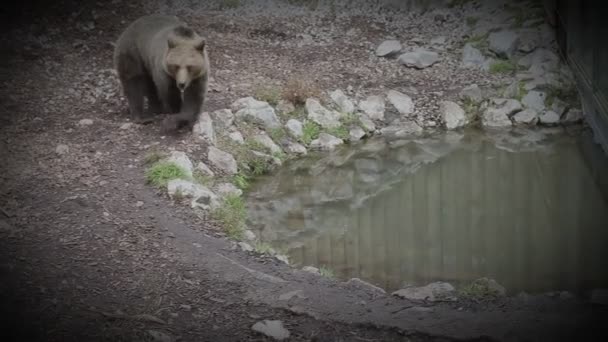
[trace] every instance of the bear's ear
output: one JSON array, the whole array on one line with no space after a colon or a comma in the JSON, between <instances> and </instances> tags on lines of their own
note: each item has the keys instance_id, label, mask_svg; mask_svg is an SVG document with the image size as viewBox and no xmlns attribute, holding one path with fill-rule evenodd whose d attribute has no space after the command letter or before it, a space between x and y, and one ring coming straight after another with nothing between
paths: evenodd
<instances>
[{"instance_id":1,"label":"bear's ear","mask_svg":"<svg viewBox=\"0 0 608 342\"><path fill-rule=\"evenodd\" d=\"M201 39L200 42L199 42L195 45L195 49L202 53L206 45L206 41L203 39Z\"/></svg>"}]
</instances>

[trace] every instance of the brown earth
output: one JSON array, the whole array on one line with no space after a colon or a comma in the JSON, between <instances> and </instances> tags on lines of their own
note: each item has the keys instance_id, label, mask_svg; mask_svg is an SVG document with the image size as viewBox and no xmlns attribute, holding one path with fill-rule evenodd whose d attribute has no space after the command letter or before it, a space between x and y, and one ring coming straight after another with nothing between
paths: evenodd
<instances>
[{"instance_id":1,"label":"brown earth","mask_svg":"<svg viewBox=\"0 0 608 342\"><path fill-rule=\"evenodd\" d=\"M158 123L121 129L128 118L111 65L112 42L129 21L145 13L145 5L135 2L114 1L105 3L58 1L53 6L25 1L19 8L7 8L3 11L0 152L0 292L4 341L154 341L149 331L159 331L182 341L261 341L267 338L251 330L252 324L265 319L281 320L295 341L381 341L500 340L570 340L607 332L600 324L607 318L607 308L542 296L523 301L513 297L490 302L414 303L295 270L277 261L237 250L211 221L194 215L189 208L173 202L145 183L143 158L152 149L179 149L203 161L206 148L185 133L177 137L160 137ZM237 97L249 95L256 81L286 81L291 73L304 73L317 65L329 65L335 48L344 54L341 78L323 77L330 67L312 74L320 88L343 87L359 79L356 63L369 57L355 42L296 53L287 48L272 49L274 40L291 39L285 22L233 17L227 22L218 11L188 16L207 34L213 47L211 57L215 72L208 110L224 108ZM383 36L382 29L373 27L362 21L356 26L374 40ZM281 301L280 295L301 289L302 296ZM379 79L361 80L371 89L378 86ZM64 154L56 154L56 147L63 143L70 150ZM93 119L93 125L79 125L81 119Z\"/></svg>"}]
</instances>

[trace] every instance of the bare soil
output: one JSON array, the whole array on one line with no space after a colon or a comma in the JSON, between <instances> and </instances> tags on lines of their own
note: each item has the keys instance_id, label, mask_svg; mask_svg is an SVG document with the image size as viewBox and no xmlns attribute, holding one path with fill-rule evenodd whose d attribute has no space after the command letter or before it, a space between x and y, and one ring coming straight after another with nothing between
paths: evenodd
<instances>
[{"instance_id":1,"label":"bare soil","mask_svg":"<svg viewBox=\"0 0 608 342\"><path fill-rule=\"evenodd\" d=\"M64 0L49 4L33 1L21 1L18 8L5 8L2 14L0 108L0 286L3 341L264 341L265 337L251 330L252 324L265 319L281 320L291 333L291 341L421 341L468 340L571 340L605 332L606 309L580 301L541 296L524 301L514 298L481 303L414 303L292 269L276 260L239 251L210 220L198 216L145 183L143 158L151 149L180 149L203 161L207 146L191 139L187 132L177 137L161 137L158 123L121 129L129 120L111 64L112 43L129 21L147 13L148 4L135 1L77 2ZM271 21L238 16L224 17L221 12L193 13L186 18L209 37L214 80L209 97L208 110L223 109L239 96L249 96L257 83L284 82L293 74L309 74L321 89L345 88L350 84L367 89L379 88L382 80L372 71L361 73L359 62L369 59L369 51L359 48L361 37L322 47L289 48L279 42L294 42L299 20L305 26L306 19ZM353 23L370 42L385 36L384 30L361 19ZM409 71L391 76L384 84L398 84ZM281 301L280 295L299 289L302 295ZM431 88L441 83L423 72L420 85L427 78ZM169 339L153 338L150 331L163 332ZM66 144L68 151L60 155L55 148ZM83 119L93 119L93 125L78 124Z\"/></svg>"}]
</instances>

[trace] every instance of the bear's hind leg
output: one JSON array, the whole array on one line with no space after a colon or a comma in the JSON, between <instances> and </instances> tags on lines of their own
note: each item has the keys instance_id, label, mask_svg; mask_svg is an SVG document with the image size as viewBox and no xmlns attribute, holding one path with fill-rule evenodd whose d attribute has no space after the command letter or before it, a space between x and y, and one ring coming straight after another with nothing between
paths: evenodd
<instances>
[{"instance_id":1,"label":"bear's hind leg","mask_svg":"<svg viewBox=\"0 0 608 342\"><path fill-rule=\"evenodd\" d=\"M144 115L143 109L144 105L144 98L146 91L146 83L144 78L140 76L136 77L123 81L125 95L127 98L130 111L133 120L138 123L145 123L150 121L150 119Z\"/></svg>"}]
</instances>

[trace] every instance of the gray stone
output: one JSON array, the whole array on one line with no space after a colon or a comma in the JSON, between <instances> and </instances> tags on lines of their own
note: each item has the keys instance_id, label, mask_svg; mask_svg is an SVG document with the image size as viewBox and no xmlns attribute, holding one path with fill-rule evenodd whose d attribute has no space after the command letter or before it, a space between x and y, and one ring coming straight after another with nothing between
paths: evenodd
<instances>
[{"instance_id":1,"label":"gray stone","mask_svg":"<svg viewBox=\"0 0 608 342\"><path fill-rule=\"evenodd\" d=\"M384 100L381 96L373 95L368 97L364 100L359 102L359 106L360 110L364 112L370 119L375 120L384 120L385 104Z\"/></svg>"},{"instance_id":2,"label":"gray stone","mask_svg":"<svg viewBox=\"0 0 608 342\"><path fill-rule=\"evenodd\" d=\"M427 50L423 48L417 48L416 50L402 54L399 58L398 61L402 64L408 67L413 67L419 69L423 69L431 66L439 61L439 54L435 52Z\"/></svg>"},{"instance_id":3,"label":"gray stone","mask_svg":"<svg viewBox=\"0 0 608 342\"><path fill-rule=\"evenodd\" d=\"M297 139L303 136L303 125L299 120L293 119L289 119L285 125L288 134L293 137Z\"/></svg>"},{"instance_id":4,"label":"gray stone","mask_svg":"<svg viewBox=\"0 0 608 342\"><path fill-rule=\"evenodd\" d=\"M519 93L519 81L513 81L504 91L502 95L503 97L508 98L514 98L518 97Z\"/></svg>"},{"instance_id":5,"label":"gray stone","mask_svg":"<svg viewBox=\"0 0 608 342\"><path fill-rule=\"evenodd\" d=\"M243 233L244 240L245 239L249 241L255 241L256 239L256 235L250 230L245 230Z\"/></svg>"},{"instance_id":6,"label":"gray stone","mask_svg":"<svg viewBox=\"0 0 608 342\"><path fill-rule=\"evenodd\" d=\"M211 145L208 150L208 159L211 164L216 168L220 170L229 175L237 174L238 170L237 167L237 163L233 156L229 153L223 151Z\"/></svg>"},{"instance_id":7,"label":"gray stone","mask_svg":"<svg viewBox=\"0 0 608 342\"><path fill-rule=\"evenodd\" d=\"M320 133L317 139L313 140L310 144L310 148L313 149L326 150L324 151L334 150L338 146L344 144L343 140L326 133Z\"/></svg>"},{"instance_id":8,"label":"gray stone","mask_svg":"<svg viewBox=\"0 0 608 342\"><path fill-rule=\"evenodd\" d=\"M451 101L441 101L439 104L441 117L442 117L445 123L447 129L455 129L466 125L469 121L464 110L456 103Z\"/></svg>"},{"instance_id":9,"label":"gray stone","mask_svg":"<svg viewBox=\"0 0 608 342\"><path fill-rule=\"evenodd\" d=\"M535 125L538 121L538 112L532 109L528 108L515 114L513 117L513 121L518 124Z\"/></svg>"},{"instance_id":10,"label":"gray stone","mask_svg":"<svg viewBox=\"0 0 608 342\"><path fill-rule=\"evenodd\" d=\"M245 242L239 242L238 245L241 249L242 250L246 252L250 252L254 251L254 248L249 244Z\"/></svg>"},{"instance_id":11,"label":"gray stone","mask_svg":"<svg viewBox=\"0 0 608 342\"><path fill-rule=\"evenodd\" d=\"M269 150L272 154L281 153L282 149L264 132L263 133L255 135L252 139L257 142Z\"/></svg>"},{"instance_id":12,"label":"gray stone","mask_svg":"<svg viewBox=\"0 0 608 342\"><path fill-rule=\"evenodd\" d=\"M79 121L78 125L81 126L89 126L93 124L94 123L92 119L83 119Z\"/></svg>"},{"instance_id":13,"label":"gray stone","mask_svg":"<svg viewBox=\"0 0 608 342\"><path fill-rule=\"evenodd\" d=\"M307 298L303 295L303 291L301 290L295 290L283 294L279 296L278 300L281 301L288 301L295 297L301 298L302 299Z\"/></svg>"},{"instance_id":14,"label":"gray stone","mask_svg":"<svg viewBox=\"0 0 608 342\"><path fill-rule=\"evenodd\" d=\"M419 134L423 132L423 128L419 126L416 122L412 121L408 121L404 122L399 122L398 125L392 125L385 127L380 130L380 134L393 138L400 138L409 136Z\"/></svg>"},{"instance_id":15,"label":"gray stone","mask_svg":"<svg viewBox=\"0 0 608 342\"><path fill-rule=\"evenodd\" d=\"M520 32L520 42L518 47L518 51L525 53L529 53L533 51L538 47L540 38L539 33L535 30L527 30Z\"/></svg>"},{"instance_id":16,"label":"gray stone","mask_svg":"<svg viewBox=\"0 0 608 342\"><path fill-rule=\"evenodd\" d=\"M520 102L516 100L510 99L494 98L491 102L490 106L485 110L482 116L482 125L489 127L503 127L512 126L512 123L509 117L517 112L523 110Z\"/></svg>"},{"instance_id":17,"label":"gray stone","mask_svg":"<svg viewBox=\"0 0 608 342\"><path fill-rule=\"evenodd\" d=\"M446 36L439 36L432 38L430 41L430 45L436 48L440 49L444 47L447 41L447 40Z\"/></svg>"},{"instance_id":18,"label":"gray stone","mask_svg":"<svg viewBox=\"0 0 608 342\"><path fill-rule=\"evenodd\" d=\"M346 286L351 288L358 289L377 294L381 295L386 293L387 292L383 289L368 282L362 280L358 278L352 278L345 283Z\"/></svg>"},{"instance_id":19,"label":"gray stone","mask_svg":"<svg viewBox=\"0 0 608 342\"><path fill-rule=\"evenodd\" d=\"M209 113L215 127L219 129L227 129L233 125L235 118L233 112L229 109L221 109Z\"/></svg>"},{"instance_id":20,"label":"gray stone","mask_svg":"<svg viewBox=\"0 0 608 342\"><path fill-rule=\"evenodd\" d=\"M283 327L282 321L276 320L265 320L256 323L252 326L252 330L258 332L274 339L280 341L290 338L290 332Z\"/></svg>"},{"instance_id":21,"label":"gray stone","mask_svg":"<svg viewBox=\"0 0 608 342\"><path fill-rule=\"evenodd\" d=\"M581 109L577 108L572 108L567 111L565 115L563 116L561 121L565 123L576 123L582 121L583 117L583 112Z\"/></svg>"},{"instance_id":22,"label":"gray stone","mask_svg":"<svg viewBox=\"0 0 608 342\"><path fill-rule=\"evenodd\" d=\"M238 131L233 131L228 134L228 138L232 140L234 142L240 145L242 145L245 143L243 135Z\"/></svg>"},{"instance_id":23,"label":"gray stone","mask_svg":"<svg viewBox=\"0 0 608 342\"><path fill-rule=\"evenodd\" d=\"M277 105L276 107L276 111L281 115L288 114L296 110L294 104L289 101L285 100L280 100Z\"/></svg>"},{"instance_id":24,"label":"gray stone","mask_svg":"<svg viewBox=\"0 0 608 342\"><path fill-rule=\"evenodd\" d=\"M376 127L373 121L365 114L361 113L360 115L359 113L359 121L362 126L363 129L367 132L374 132L376 129Z\"/></svg>"},{"instance_id":25,"label":"gray stone","mask_svg":"<svg viewBox=\"0 0 608 342\"><path fill-rule=\"evenodd\" d=\"M69 153L69 149L68 145L62 144L60 144L56 146L55 152L60 155L64 155L68 153Z\"/></svg>"},{"instance_id":26,"label":"gray stone","mask_svg":"<svg viewBox=\"0 0 608 342\"><path fill-rule=\"evenodd\" d=\"M310 273L316 274L320 274L320 270L318 268L311 266L305 266L301 269L304 271Z\"/></svg>"},{"instance_id":27,"label":"gray stone","mask_svg":"<svg viewBox=\"0 0 608 342\"><path fill-rule=\"evenodd\" d=\"M257 100L252 97L246 97L235 101L230 108L236 112L236 118L240 119L246 122L261 125L266 128L278 128L281 124L273 108L266 102Z\"/></svg>"},{"instance_id":28,"label":"gray stone","mask_svg":"<svg viewBox=\"0 0 608 342\"><path fill-rule=\"evenodd\" d=\"M387 94L387 98L390 103L395 107L400 114L404 115L408 115L414 112L414 104L411 98L407 95L397 91L393 90L389 90Z\"/></svg>"},{"instance_id":29,"label":"gray stone","mask_svg":"<svg viewBox=\"0 0 608 342\"><path fill-rule=\"evenodd\" d=\"M561 117L566 111L568 108L568 104L561 100L557 98L555 98L551 106L551 110Z\"/></svg>"},{"instance_id":30,"label":"gray stone","mask_svg":"<svg viewBox=\"0 0 608 342\"><path fill-rule=\"evenodd\" d=\"M463 99L467 99L475 103L480 103L483 99L483 95L482 91L477 84L472 84L462 89L460 93L460 97Z\"/></svg>"},{"instance_id":31,"label":"gray stone","mask_svg":"<svg viewBox=\"0 0 608 342\"><path fill-rule=\"evenodd\" d=\"M193 135L197 137L197 138L210 144L215 144L215 135L213 126L213 122L208 112L204 112L200 114L198 121L195 124L192 129Z\"/></svg>"},{"instance_id":32,"label":"gray stone","mask_svg":"<svg viewBox=\"0 0 608 342\"><path fill-rule=\"evenodd\" d=\"M319 125L324 128L335 128L341 125L339 120L341 116L339 112L325 108L320 103L317 99L310 98L306 100L305 106L309 120L311 120Z\"/></svg>"},{"instance_id":33,"label":"gray stone","mask_svg":"<svg viewBox=\"0 0 608 342\"><path fill-rule=\"evenodd\" d=\"M131 123L126 123L122 124L119 128L122 130L127 130L131 128L132 128L133 124Z\"/></svg>"},{"instance_id":34,"label":"gray stone","mask_svg":"<svg viewBox=\"0 0 608 342\"><path fill-rule=\"evenodd\" d=\"M504 30L505 31L494 32L490 34L488 38L489 46L490 51L494 52L498 56L502 58L511 58L514 54L518 47L520 39L517 33L512 31Z\"/></svg>"},{"instance_id":35,"label":"gray stone","mask_svg":"<svg viewBox=\"0 0 608 342\"><path fill-rule=\"evenodd\" d=\"M288 256L280 254L276 254L275 257L278 260L288 265L289 265L289 261Z\"/></svg>"},{"instance_id":36,"label":"gray stone","mask_svg":"<svg viewBox=\"0 0 608 342\"><path fill-rule=\"evenodd\" d=\"M204 163L203 162L199 162L196 168L199 172L206 176L213 177L215 176L214 172Z\"/></svg>"},{"instance_id":37,"label":"gray stone","mask_svg":"<svg viewBox=\"0 0 608 342\"><path fill-rule=\"evenodd\" d=\"M559 123L560 117L557 113L551 110L550 110L543 112L539 117L540 124L551 125Z\"/></svg>"},{"instance_id":38,"label":"gray stone","mask_svg":"<svg viewBox=\"0 0 608 342\"><path fill-rule=\"evenodd\" d=\"M402 46L400 42L396 40L387 40L383 42L376 48L376 56L383 57L389 57L393 56L397 54L402 50Z\"/></svg>"},{"instance_id":39,"label":"gray stone","mask_svg":"<svg viewBox=\"0 0 608 342\"><path fill-rule=\"evenodd\" d=\"M342 113L350 113L354 112L355 108L355 106L353 102L346 96L343 91L338 89L330 93L330 98L331 98L333 102Z\"/></svg>"},{"instance_id":40,"label":"gray stone","mask_svg":"<svg viewBox=\"0 0 608 342\"><path fill-rule=\"evenodd\" d=\"M185 173L187 177L192 177L193 169L193 164L185 153L180 151L172 151L167 159L167 162L173 163L183 170Z\"/></svg>"},{"instance_id":41,"label":"gray stone","mask_svg":"<svg viewBox=\"0 0 608 342\"><path fill-rule=\"evenodd\" d=\"M301 144L293 142L288 142L286 146L285 147L286 152L290 153L291 154L302 155L306 155L307 151L306 147Z\"/></svg>"},{"instance_id":42,"label":"gray stone","mask_svg":"<svg viewBox=\"0 0 608 342\"><path fill-rule=\"evenodd\" d=\"M172 179L167 184L167 190L170 198L174 198L177 196L188 197L193 199L192 203L192 207L200 208L206 210L212 210L219 207L220 203L217 195L207 188L199 184L184 180L178 179Z\"/></svg>"},{"instance_id":43,"label":"gray stone","mask_svg":"<svg viewBox=\"0 0 608 342\"><path fill-rule=\"evenodd\" d=\"M463 49L461 65L466 68L476 68L484 70L487 70L488 66L488 62L479 49L475 48L471 43L466 43Z\"/></svg>"},{"instance_id":44,"label":"gray stone","mask_svg":"<svg viewBox=\"0 0 608 342\"><path fill-rule=\"evenodd\" d=\"M429 301L433 302L440 301L454 301L455 299L454 295L455 289L451 284L443 282L436 282L420 287L409 287L393 292L393 295L403 298L411 300Z\"/></svg>"},{"instance_id":45,"label":"gray stone","mask_svg":"<svg viewBox=\"0 0 608 342\"><path fill-rule=\"evenodd\" d=\"M529 68L534 65L542 65L542 69L550 71L556 69L559 64L559 56L552 51L547 49L538 49L533 52L523 57L518 60L518 65L522 67Z\"/></svg>"},{"instance_id":46,"label":"gray stone","mask_svg":"<svg viewBox=\"0 0 608 342\"><path fill-rule=\"evenodd\" d=\"M357 126L350 129L349 134L349 141L353 142L361 140L366 135L365 131L361 128Z\"/></svg>"},{"instance_id":47,"label":"gray stone","mask_svg":"<svg viewBox=\"0 0 608 342\"><path fill-rule=\"evenodd\" d=\"M222 198L224 198L230 196L241 196L243 192L242 190L238 188L234 185L230 183L221 183L216 186L214 190L215 190L216 194Z\"/></svg>"},{"instance_id":48,"label":"gray stone","mask_svg":"<svg viewBox=\"0 0 608 342\"><path fill-rule=\"evenodd\" d=\"M545 105L546 93L539 91L530 91L524 96L522 100L522 104L526 107L534 110L538 112L541 112L545 110Z\"/></svg>"}]
</instances>

